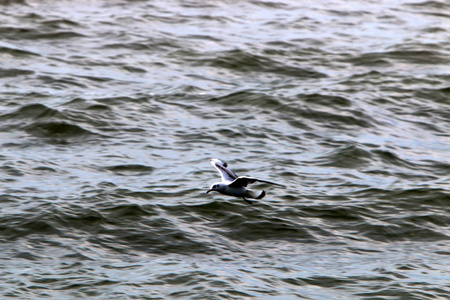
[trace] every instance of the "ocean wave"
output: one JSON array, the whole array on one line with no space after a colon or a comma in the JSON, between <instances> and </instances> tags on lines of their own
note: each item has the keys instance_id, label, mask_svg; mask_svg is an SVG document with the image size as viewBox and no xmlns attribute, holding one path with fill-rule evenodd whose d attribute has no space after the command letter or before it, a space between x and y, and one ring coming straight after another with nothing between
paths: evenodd
<instances>
[{"instance_id":1,"label":"ocean wave","mask_svg":"<svg viewBox=\"0 0 450 300\"><path fill-rule=\"evenodd\" d=\"M234 299L293 298L313 299L394 298L423 299L444 298L449 294L448 279L449 234L449 176L448 41L444 24L448 5L442 1L398 2L262 2L164 2L132 1L124 2L86 1L79 3L46 1L3 4L0 14L1 97L0 110L0 220L1 260L0 298L47 299L76 298ZM250 187L257 190L265 189L267 196L250 205L242 199L205 191L221 177L209 163L211 157L222 157L236 173L283 183L287 188L255 183Z\"/></svg>"},{"instance_id":2,"label":"ocean wave","mask_svg":"<svg viewBox=\"0 0 450 300\"><path fill-rule=\"evenodd\" d=\"M263 56L261 56L240 50L234 50L223 53L219 53L209 59L202 59L202 64L206 64L218 68L226 68L234 71L247 72L252 72L276 74L290 76L300 78L319 78L326 77L326 75L317 71L306 69L305 67L297 66L293 63L280 62Z\"/></svg>"},{"instance_id":3,"label":"ocean wave","mask_svg":"<svg viewBox=\"0 0 450 300\"><path fill-rule=\"evenodd\" d=\"M25 131L30 134L36 137L50 139L55 142L62 143L68 142L75 139L84 139L89 138L95 136L94 133L81 127L81 126L64 122L46 122L42 123L41 122L37 123L33 123L25 127Z\"/></svg>"}]
</instances>

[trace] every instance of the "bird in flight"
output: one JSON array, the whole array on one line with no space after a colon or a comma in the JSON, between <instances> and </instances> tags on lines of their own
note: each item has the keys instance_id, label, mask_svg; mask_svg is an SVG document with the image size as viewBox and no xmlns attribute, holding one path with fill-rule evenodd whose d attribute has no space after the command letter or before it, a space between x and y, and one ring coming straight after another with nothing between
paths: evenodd
<instances>
[{"instance_id":1,"label":"bird in flight","mask_svg":"<svg viewBox=\"0 0 450 300\"><path fill-rule=\"evenodd\" d=\"M210 188L206 193L208 193L212 191L216 191L222 194L232 196L238 197L242 197L249 205L254 203L246 198L261 199L267 194L264 190L259 194L252 190L247 188L248 185L257 182L261 182L280 186L285 187L283 185L269 181L259 179L251 177L243 176L237 176L234 172L227 168L227 163L217 158L214 158L209 161L219 172L221 176L222 180L221 182L213 183Z\"/></svg>"}]
</instances>

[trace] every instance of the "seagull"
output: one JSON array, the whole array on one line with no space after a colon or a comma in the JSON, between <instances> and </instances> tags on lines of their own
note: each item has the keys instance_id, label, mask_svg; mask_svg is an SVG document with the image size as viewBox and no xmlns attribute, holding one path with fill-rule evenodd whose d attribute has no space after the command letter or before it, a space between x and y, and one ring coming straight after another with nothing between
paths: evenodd
<instances>
[{"instance_id":1,"label":"seagull","mask_svg":"<svg viewBox=\"0 0 450 300\"><path fill-rule=\"evenodd\" d=\"M222 180L221 182L213 183L210 188L206 193L208 193L212 191L216 191L222 194L232 196L238 197L242 197L248 204L253 204L253 202L245 198L261 199L267 194L264 190L258 195L254 190L247 189L247 185L257 182L261 182L265 183L272 184L284 187L284 185L272 182L251 177L243 176L237 176L234 172L227 168L227 163L218 158L214 158L209 161L219 172L221 176Z\"/></svg>"}]
</instances>

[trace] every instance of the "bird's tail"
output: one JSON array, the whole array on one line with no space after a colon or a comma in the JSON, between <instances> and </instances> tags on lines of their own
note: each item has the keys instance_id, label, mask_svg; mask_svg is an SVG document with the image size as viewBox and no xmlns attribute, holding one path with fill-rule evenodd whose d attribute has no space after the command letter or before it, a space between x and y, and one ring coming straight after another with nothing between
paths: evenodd
<instances>
[{"instance_id":1,"label":"bird's tail","mask_svg":"<svg viewBox=\"0 0 450 300\"><path fill-rule=\"evenodd\" d=\"M263 189L262 191L258 197L255 198L257 199L261 199L265 197L266 193Z\"/></svg>"},{"instance_id":2,"label":"bird's tail","mask_svg":"<svg viewBox=\"0 0 450 300\"><path fill-rule=\"evenodd\" d=\"M266 193L263 189L259 195L254 191L252 190L248 190L246 196L244 197L256 199L260 199L265 198L263 197L267 194Z\"/></svg>"}]
</instances>

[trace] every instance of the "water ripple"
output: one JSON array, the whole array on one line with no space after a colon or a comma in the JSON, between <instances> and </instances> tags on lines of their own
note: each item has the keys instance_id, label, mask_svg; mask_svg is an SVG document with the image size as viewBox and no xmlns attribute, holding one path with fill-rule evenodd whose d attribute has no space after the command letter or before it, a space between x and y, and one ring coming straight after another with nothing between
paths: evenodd
<instances>
[{"instance_id":1,"label":"water ripple","mask_svg":"<svg viewBox=\"0 0 450 300\"><path fill-rule=\"evenodd\" d=\"M7 1L0 2L0 82L0 203L0 239L2 243L0 266L0 298L42 299L89 298L115 299L172 298L201 299L445 299L450 293L447 260L450 239L448 205L450 195L448 35L448 4L444 1L389 1L367 2L317 1L309 3L286 1L213 2L172 0L147 2L65 1L61 2ZM241 199L205 192L220 176L208 162L211 157L223 157L236 173L284 183L286 188L254 184L253 189L267 191L267 196L250 205Z\"/></svg>"}]
</instances>

